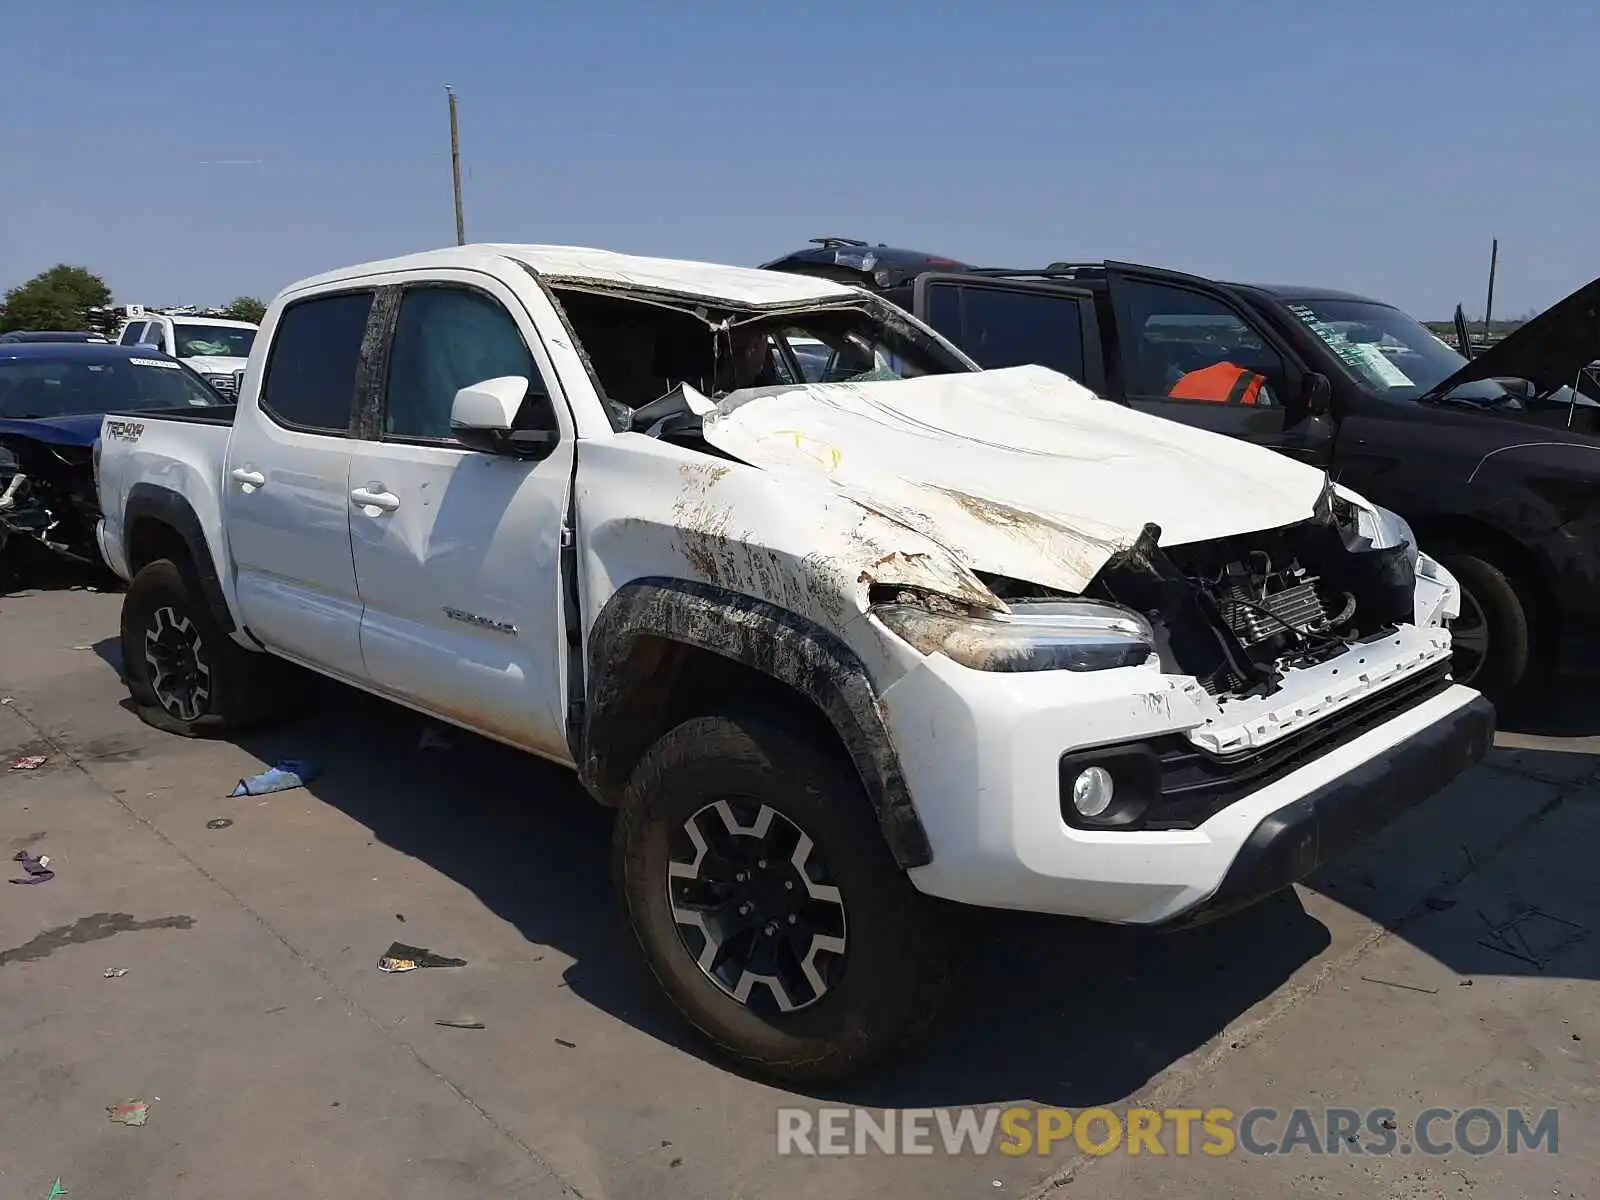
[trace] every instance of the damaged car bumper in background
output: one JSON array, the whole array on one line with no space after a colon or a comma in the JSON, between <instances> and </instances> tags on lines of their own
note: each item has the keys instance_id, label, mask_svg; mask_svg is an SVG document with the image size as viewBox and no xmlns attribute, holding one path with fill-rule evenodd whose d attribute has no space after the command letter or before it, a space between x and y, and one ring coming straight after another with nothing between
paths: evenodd
<instances>
[{"instance_id":1,"label":"damaged car bumper in background","mask_svg":"<svg viewBox=\"0 0 1600 1200\"><path fill-rule=\"evenodd\" d=\"M10 574L26 544L40 548L56 559L73 565L94 567L101 562L94 531L100 516L92 469L93 443L49 441L0 430L0 574Z\"/></svg>"}]
</instances>

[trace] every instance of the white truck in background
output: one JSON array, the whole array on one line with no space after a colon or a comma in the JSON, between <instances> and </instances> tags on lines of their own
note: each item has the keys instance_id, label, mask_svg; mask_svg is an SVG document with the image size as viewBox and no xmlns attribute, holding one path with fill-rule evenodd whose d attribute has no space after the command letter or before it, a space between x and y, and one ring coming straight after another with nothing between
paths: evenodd
<instances>
[{"instance_id":1,"label":"white truck in background","mask_svg":"<svg viewBox=\"0 0 1600 1200\"><path fill-rule=\"evenodd\" d=\"M259 326L249 322L217 317L168 313L130 305L130 314L116 341L122 345L148 345L190 366L227 400L236 401L238 376L246 366Z\"/></svg>"},{"instance_id":2,"label":"white truck in background","mask_svg":"<svg viewBox=\"0 0 1600 1200\"><path fill-rule=\"evenodd\" d=\"M556 247L482 244L352 267L296 283L270 305L234 412L109 415L97 460L104 558L127 581L121 643L129 691L146 721L188 735L231 729L283 701L282 659L574 768L595 799L620 809L614 845L621 897L646 961L673 1004L723 1052L777 1078L839 1078L908 1043L932 1020L943 955L940 900L1151 926L1201 921L1282 889L1442 787L1487 751L1494 709L1448 676L1459 587L1395 518L1283 455L1116 406L1043 367L983 371L925 325L867 292L823 279ZM799 359L821 342L839 382L805 383Z\"/></svg>"}]
</instances>

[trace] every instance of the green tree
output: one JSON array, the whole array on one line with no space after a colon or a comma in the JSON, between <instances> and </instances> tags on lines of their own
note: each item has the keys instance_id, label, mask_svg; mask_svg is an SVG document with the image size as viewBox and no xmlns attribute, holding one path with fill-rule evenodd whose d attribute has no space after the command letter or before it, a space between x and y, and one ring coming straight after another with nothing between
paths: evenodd
<instances>
[{"instance_id":1,"label":"green tree","mask_svg":"<svg viewBox=\"0 0 1600 1200\"><path fill-rule=\"evenodd\" d=\"M59 264L8 290L0 307L0 332L16 330L78 330L90 328L90 309L111 304L111 291L103 279L81 266Z\"/></svg>"},{"instance_id":2,"label":"green tree","mask_svg":"<svg viewBox=\"0 0 1600 1200\"><path fill-rule=\"evenodd\" d=\"M259 324L266 313L266 304L255 296L241 295L233 299L223 310L229 318Z\"/></svg>"}]
</instances>

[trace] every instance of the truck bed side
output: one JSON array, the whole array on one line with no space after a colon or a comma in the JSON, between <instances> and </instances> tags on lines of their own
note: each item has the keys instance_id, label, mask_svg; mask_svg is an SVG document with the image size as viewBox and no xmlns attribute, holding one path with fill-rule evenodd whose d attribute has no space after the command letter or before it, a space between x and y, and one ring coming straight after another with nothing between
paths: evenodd
<instances>
[{"instance_id":1,"label":"truck bed side","mask_svg":"<svg viewBox=\"0 0 1600 1200\"><path fill-rule=\"evenodd\" d=\"M149 547L152 525L165 525L184 539L199 568L220 583L221 598L237 621L221 519L222 476L235 409L230 407L199 411L108 414L102 421L98 481L103 523L100 534L102 552L113 571L130 580Z\"/></svg>"}]
</instances>

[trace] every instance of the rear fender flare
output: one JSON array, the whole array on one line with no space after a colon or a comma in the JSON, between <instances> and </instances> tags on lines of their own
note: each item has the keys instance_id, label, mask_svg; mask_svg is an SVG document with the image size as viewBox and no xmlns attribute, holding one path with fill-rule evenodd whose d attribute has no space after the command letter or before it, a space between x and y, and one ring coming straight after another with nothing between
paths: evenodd
<instances>
[{"instance_id":1,"label":"rear fender flare","mask_svg":"<svg viewBox=\"0 0 1600 1200\"><path fill-rule=\"evenodd\" d=\"M223 631L232 635L239 627L230 606L201 524L190 502L178 492L149 483L138 483L131 488L124 508L123 527L123 543L130 574L136 574L139 566L134 557L138 529L142 521L153 521L173 530L186 545L207 606Z\"/></svg>"}]
</instances>

